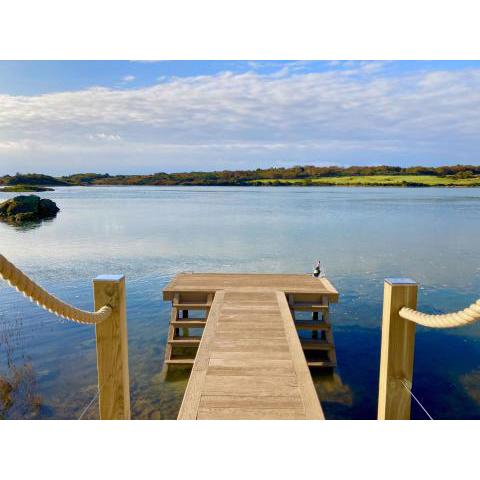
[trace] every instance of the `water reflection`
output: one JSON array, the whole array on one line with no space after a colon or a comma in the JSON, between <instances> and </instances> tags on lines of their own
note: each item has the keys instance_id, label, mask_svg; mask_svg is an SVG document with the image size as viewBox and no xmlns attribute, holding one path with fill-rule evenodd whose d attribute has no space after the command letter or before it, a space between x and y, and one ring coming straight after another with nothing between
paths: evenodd
<instances>
[{"instance_id":1,"label":"water reflection","mask_svg":"<svg viewBox=\"0 0 480 480\"><path fill-rule=\"evenodd\" d=\"M14 229L19 233L34 230L38 228L43 225L45 226L54 221L55 218L47 218L49 219L32 220L26 221L19 223L20 222L2 220L2 223L9 226Z\"/></svg>"},{"instance_id":2,"label":"water reflection","mask_svg":"<svg viewBox=\"0 0 480 480\"><path fill-rule=\"evenodd\" d=\"M353 394L351 388L347 385L344 384L339 374L333 371L328 371L322 374L320 372L312 374L317 393L322 402L331 402L340 404L349 407L353 405Z\"/></svg>"}]
</instances>

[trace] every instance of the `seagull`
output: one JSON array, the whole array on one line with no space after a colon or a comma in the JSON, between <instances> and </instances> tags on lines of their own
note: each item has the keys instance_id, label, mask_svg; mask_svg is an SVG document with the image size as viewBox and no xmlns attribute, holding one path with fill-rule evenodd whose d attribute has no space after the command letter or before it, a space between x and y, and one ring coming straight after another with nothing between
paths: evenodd
<instances>
[{"instance_id":1,"label":"seagull","mask_svg":"<svg viewBox=\"0 0 480 480\"><path fill-rule=\"evenodd\" d=\"M316 279L317 278L320 276L321 272L321 265L319 260L313 271L313 275Z\"/></svg>"}]
</instances>

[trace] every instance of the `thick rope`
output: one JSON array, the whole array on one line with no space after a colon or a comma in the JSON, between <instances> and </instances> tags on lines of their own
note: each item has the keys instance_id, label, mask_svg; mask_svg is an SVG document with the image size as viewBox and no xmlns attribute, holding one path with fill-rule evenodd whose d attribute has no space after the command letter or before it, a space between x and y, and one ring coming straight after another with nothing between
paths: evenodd
<instances>
[{"instance_id":1,"label":"thick rope","mask_svg":"<svg viewBox=\"0 0 480 480\"><path fill-rule=\"evenodd\" d=\"M399 314L402 318L423 326L434 328L451 328L464 326L480 320L480 299L465 309L457 312L446 314L434 315L422 313L412 309L404 307L400 309Z\"/></svg>"},{"instance_id":2,"label":"thick rope","mask_svg":"<svg viewBox=\"0 0 480 480\"><path fill-rule=\"evenodd\" d=\"M107 319L112 314L112 307L109 305L105 305L95 312L91 312L79 309L60 300L46 291L0 254L0 276L18 291L41 307L60 317L79 323L86 324L97 324Z\"/></svg>"}]
</instances>

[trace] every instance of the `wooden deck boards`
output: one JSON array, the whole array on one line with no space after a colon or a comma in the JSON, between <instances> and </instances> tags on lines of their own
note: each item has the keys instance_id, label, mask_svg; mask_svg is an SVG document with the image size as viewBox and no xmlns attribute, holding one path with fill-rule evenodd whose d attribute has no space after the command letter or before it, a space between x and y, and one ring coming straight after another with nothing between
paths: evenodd
<instances>
[{"instance_id":1,"label":"wooden deck boards","mask_svg":"<svg viewBox=\"0 0 480 480\"><path fill-rule=\"evenodd\" d=\"M286 295L290 294L311 304L322 300L329 303L338 301L338 293L327 279L316 279L307 275L255 274L200 274L186 273L177 275L163 291L164 299L172 301L176 305L195 305L194 301L179 302L179 298L202 299L208 296L209 313L178 417L180 419L325 419L316 393Z\"/></svg>"},{"instance_id":2,"label":"wooden deck boards","mask_svg":"<svg viewBox=\"0 0 480 480\"><path fill-rule=\"evenodd\" d=\"M211 273L183 273L176 275L163 291L164 300L172 300L175 292L213 292L221 290L229 289L241 294L242 290L249 292L253 290L259 293L263 291L267 292L276 291L281 291L287 293L324 294L328 296L331 303L338 301L338 292L326 278L313 278L312 276L303 274L233 274Z\"/></svg>"},{"instance_id":3,"label":"wooden deck boards","mask_svg":"<svg viewBox=\"0 0 480 480\"><path fill-rule=\"evenodd\" d=\"M326 294L335 302L339 295L330 283L302 275L235 275L213 274L183 274L176 277L164 292L165 299L173 299L175 292L213 292L214 296L205 328L195 360L178 417L180 419L325 419L318 399L285 294L291 291L305 293Z\"/></svg>"}]
</instances>

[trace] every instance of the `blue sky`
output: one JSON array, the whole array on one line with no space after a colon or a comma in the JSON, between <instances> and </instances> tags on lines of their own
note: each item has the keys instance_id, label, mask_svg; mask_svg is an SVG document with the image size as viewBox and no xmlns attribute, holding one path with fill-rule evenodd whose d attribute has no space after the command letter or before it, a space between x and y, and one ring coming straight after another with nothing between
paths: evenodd
<instances>
[{"instance_id":1,"label":"blue sky","mask_svg":"<svg viewBox=\"0 0 480 480\"><path fill-rule=\"evenodd\" d=\"M325 72L333 69L340 70L349 68L350 62L340 62L335 66L329 61L254 61L161 61L157 62L125 61L0 61L0 94L21 95L34 95L83 89L99 86L110 88L136 88L152 86L173 77L193 77L203 75L214 75L227 71L238 73L255 72L268 75L279 71L286 66L291 65L295 73ZM480 62L466 61L397 61L384 64L384 74L397 75L408 72L440 70L452 71L480 67ZM122 79L133 76L136 78L127 83Z\"/></svg>"},{"instance_id":2,"label":"blue sky","mask_svg":"<svg viewBox=\"0 0 480 480\"><path fill-rule=\"evenodd\" d=\"M121 173L252 168L301 164L331 165L392 164L398 165L476 163L480 162L480 62L456 61L166 61L153 62L106 61L2 61L0 65L0 174L30 171L59 174L87 171Z\"/></svg>"}]
</instances>

